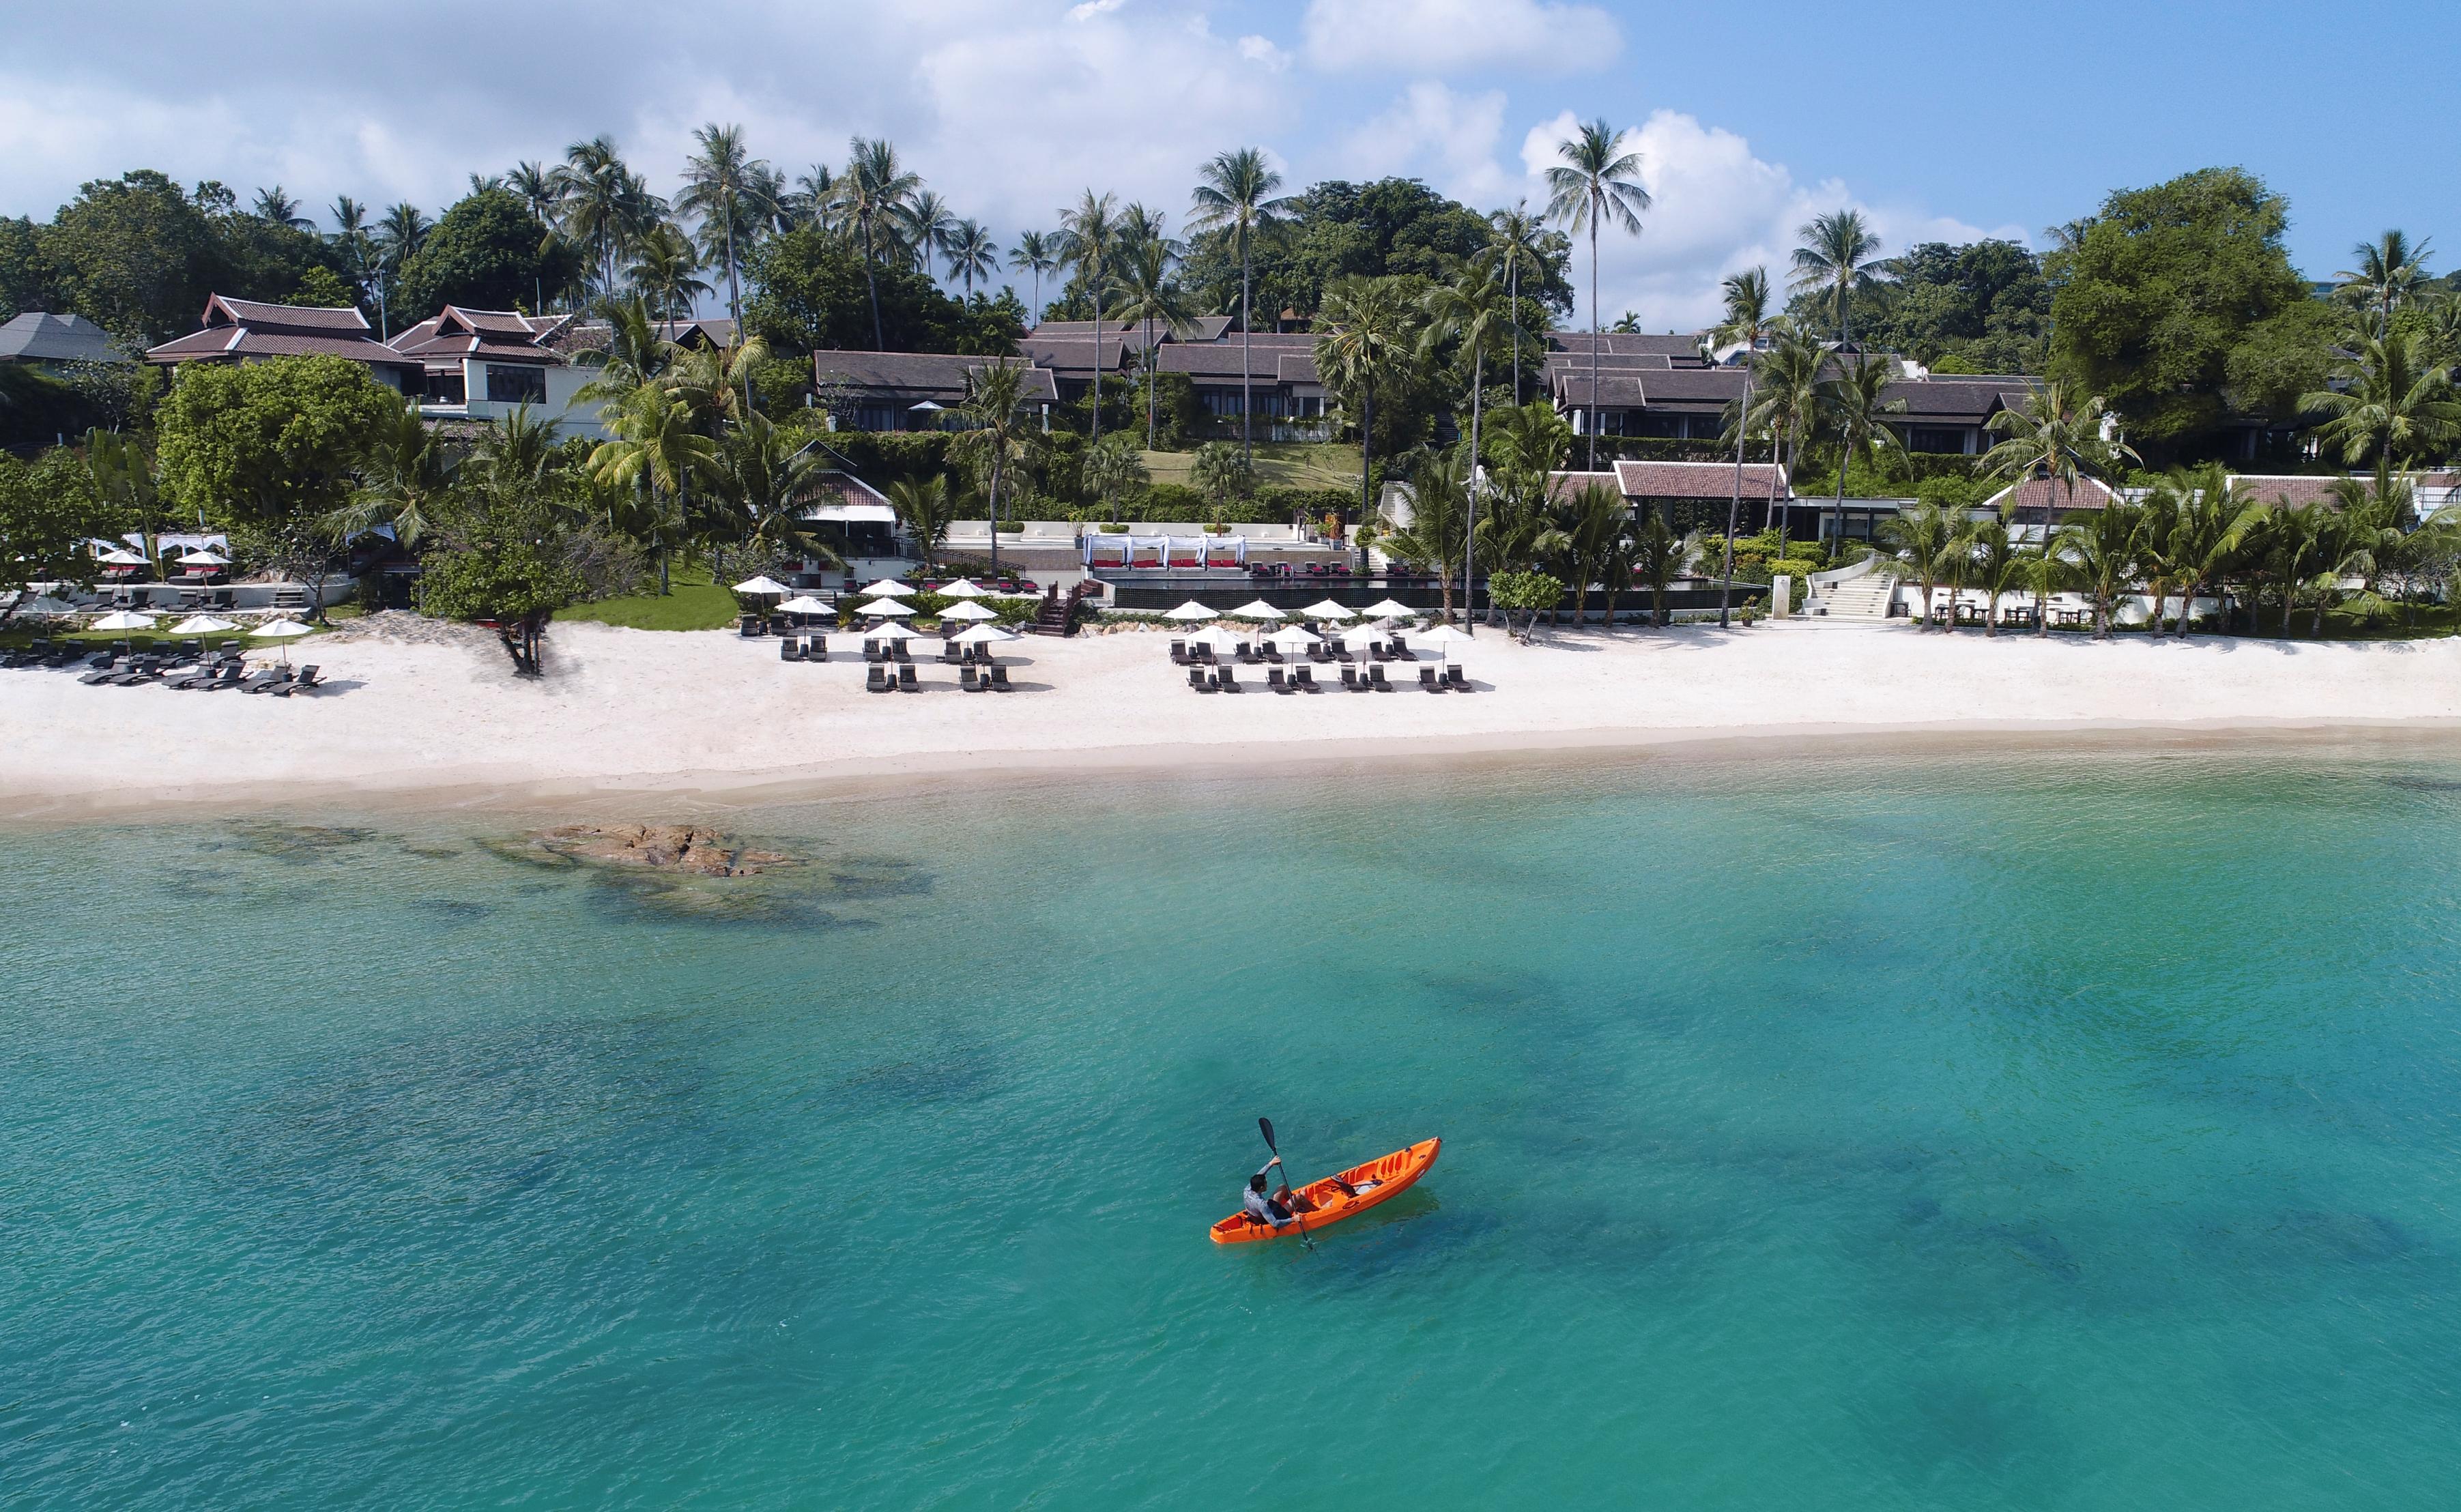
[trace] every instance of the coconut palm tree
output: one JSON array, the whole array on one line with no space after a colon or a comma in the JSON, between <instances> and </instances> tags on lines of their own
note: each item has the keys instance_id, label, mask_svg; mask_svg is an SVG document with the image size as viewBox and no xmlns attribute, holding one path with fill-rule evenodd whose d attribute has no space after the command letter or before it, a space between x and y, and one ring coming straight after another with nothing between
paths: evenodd
<instances>
[{"instance_id":1,"label":"coconut palm tree","mask_svg":"<svg viewBox=\"0 0 2461 1512\"><path fill-rule=\"evenodd\" d=\"M1858 211L1849 208L1819 215L1797 230L1804 243L1792 254L1793 278L1791 287L1796 293L1826 289L1838 329L1840 347L1851 345L1851 295L1875 287L1881 244Z\"/></svg>"},{"instance_id":2,"label":"coconut palm tree","mask_svg":"<svg viewBox=\"0 0 2461 1512\"><path fill-rule=\"evenodd\" d=\"M1644 508L1631 535L1630 578L1650 587L1653 601L1653 622L1660 628L1670 624L1665 593L1681 569L1686 553L1686 543L1674 533L1659 508Z\"/></svg>"},{"instance_id":3,"label":"coconut palm tree","mask_svg":"<svg viewBox=\"0 0 2461 1512\"><path fill-rule=\"evenodd\" d=\"M1596 471L1596 439L1600 425L1598 394L1600 312L1598 304L1599 262L1598 235L1601 224L1611 224L1636 237L1640 233L1640 213L1651 208L1651 197L1640 182L1642 160L1640 153L1620 151L1622 134L1600 118L1579 126L1574 136L1558 143L1559 163L1545 170L1550 198L1547 214L1576 235L1587 229L1592 256L1592 336L1588 470Z\"/></svg>"},{"instance_id":4,"label":"coconut palm tree","mask_svg":"<svg viewBox=\"0 0 2461 1512\"><path fill-rule=\"evenodd\" d=\"M633 258L625 270L628 284L654 314L663 319L689 319L696 297L711 292L711 286L694 275L701 265L699 254L685 232L671 223L664 223L638 240L633 248Z\"/></svg>"},{"instance_id":5,"label":"coconut palm tree","mask_svg":"<svg viewBox=\"0 0 2461 1512\"><path fill-rule=\"evenodd\" d=\"M839 173L826 163L815 163L794 180L793 188L781 197L781 217L788 227L802 225L843 236L845 232L839 214L842 181Z\"/></svg>"},{"instance_id":6,"label":"coconut palm tree","mask_svg":"<svg viewBox=\"0 0 2461 1512\"><path fill-rule=\"evenodd\" d=\"M2428 277L2425 261L2430 243L2424 240L2413 245L2401 229L2387 229L2376 242L2358 244L2353 252L2359 266L2338 272L2337 297L2372 315L2372 335L2381 338L2388 333L2392 313L2418 295Z\"/></svg>"},{"instance_id":7,"label":"coconut palm tree","mask_svg":"<svg viewBox=\"0 0 2461 1512\"><path fill-rule=\"evenodd\" d=\"M1171 276L1174 260L1172 244L1160 236L1148 236L1126 246L1118 262L1123 301L1114 313L1124 324L1143 324L1145 340L1140 356L1147 400L1146 450L1154 450L1157 426L1158 325L1173 334L1185 336L1192 328L1196 310Z\"/></svg>"},{"instance_id":8,"label":"coconut palm tree","mask_svg":"<svg viewBox=\"0 0 2461 1512\"><path fill-rule=\"evenodd\" d=\"M954 224L946 245L945 252L951 276L960 282L967 296L971 297L977 281L988 283L998 267L999 251L994 239L980 224L971 219L962 219Z\"/></svg>"},{"instance_id":9,"label":"coconut palm tree","mask_svg":"<svg viewBox=\"0 0 2461 1512\"><path fill-rule=\"evenodd\" d=\"M314 228L313 222L303 214L301 204L277 184L268 189L258 189L251 213L267 222L289 229L311 232Z\"/></svg>"},{"instance_id":10,"label":"coconut palm tree","mask_svg":"<svg viewBox=\"0 0 2461 1512\"><path fill-rule=\"evenodd\" d=\"M1514 405L1522 403L1521 373L1524 348L1520 317L1520 282L1525 271L1533 278L1544 276L1545 263L1538 246L1544 218L1530 211L1525 199L1511 208L1493 211L1487 217L1490 227L1488 244L1477 254L1483 265L1501 273L1510 314Z\"/></svg>"},{"instance_id":11,"label":"coconut palm tree","mask_svg":"<svg viewBox=\"0 0 2461 1512\"><path fill-rule=\"evenodd\" d=\"M1967 525L1964 568L1960 575L1967 585L1984 591L1988 598L1983 621L1985 638L1996 638L2001 601L2022 587L2029 561L2011 532L2006 519L1996 517Z\"/></svg>"},{"instance_id":12,"label":"coconut palm tree","mask_svg":"<svg viewBox=\"0 0 2461 1512\"><path fill-rule=\"evenodd\" d=\"M1363 522L1375 518L1372 491L1373 400L1377 385L1408 361L1415 333L1411 309L1397 279L1352 276L1329 284L1322 296L1315 351L1317 369L1328 386L1359 402L1362 473L1360 517Z\"/></svg>"},{"instance_id":13,"label":"coconut palm tree","mask_svg":"<svg viewBox=\"0 0 2461 1512\"><path fill-rule=\"evenodd\" d=\"M522 201L533 216L543 222L551 222L559 200L559 195L550 172L545 164L534 160L522 160L504 178L504 187Z\"/></svg>"},{"instance_id":14,"label":"coconut palm tree","mask_svg":"<svg viewBox=\"0 0 2461 1512\"><path fill-rule=\"evenodd\" d=\"M748 397L750 375L769 356L769 350L764 338L754 336L727 345L711 344L690 349L679 349L655 380L685 402L698 426L714 437L721 437L728 427L743 424L753 413Z\"/></svg>"},{"instance_id":15,"label":"coconut palm tree","mask_svg":"<svg viewBox=\"0 0 2461 1512\"><path fill-rule=\"evenodd\" d=\"M137 525L147 560L160 561L160 552L157 539L164 522L156 462L143 438L128 432L90 429L84 439L84 461L97 497L122 519Z\"/></svg>"},{"instance_id":16,"label":"coconut palm tree","mask_svg":"<svg viewBox=\"0 0 2461 1512\"><path fill-rule=\"evenodd\" d=\"M522 402L486 428L475 443L462 469L490 488L538 492L562 464L555 420L539 416L530 405Z\"/></svg>"},{"instance_id":17,"label":"coconut palm tree","mask_svg":"<svg viewBox=\"0 0 2461 1512\"><path fill-rule=\"evenodd\" d=\"M2054 497L2072 503L2077 483L2086 479L2108 480L2124 461L2140 460L2130 448L2114 438L2115 425L2101 395L2086 396L2065 379L2054 378L2044 383L2022 409L2006 409L1992 416L1991 429L2003 437L1979 459L1979 472L1988 478L2046 480L2042 524L2042 556L2050 556ZM2047 636L2046 591L2038 591L2036 634Z\"/></svg>"},{"instance_id":18,"label":"coconut palm tree","mask_svg":"<svg viewBox=\"0 0 2461 1512\"><path fill-rule=\"evenodd\" d=\"M602 296L612 297L618 281L619 259L647 227L643 223L655 200L622 160L612 139L605 135L572 144L549 177L557 194L560 224L567 239L590 252Z\"/></svg>"},{"instance_id":19,"label":"coconut palm tree","mask_svg":"<svg viewBox=\"0 0 2461 1512\"><path fill-rule=\"evenodd\" d=\"M2318 440L2340 451L2344 461L2352 466L2373 458L2379 494L2388 493L2392 470L2421 454L2442 448L2461 430L2461 404L2447 368L2429 361L2425 338L2417 332L2365 335L2355 344L2355 351L2333 365L2336 386L2300 396L2300 409L2330 416L2317 431Z\"/></svg>"},{"instance_id":20,"label":"coconut palm tree","mask_svg":"<svg viewBox=\"0 0 2461 1512\"><path fill-rule=\"evenodd\" d=\"M1586 624L1586 600L1592 579L1604 577L1608 558L1617 554L1618 545L1631 531L1632 507L1619 491L1596 482L1586 483L1567 500L1561 529L1564 536L1564 553L1574 590L1575 628Z\"/></svg>"},{"instance_id":21,"label":"coconut palm tree","mask_svg":"<svg viewBox=\"0 0 2461 1512\"><path fill-rule=\"evenodd\" d=\"M404 201L388 209L375 224L374 237L396 270L421 247L434 225L417 207Z\"/></svg>"},{"instance_id":22,"label":"coconut palm tree","mask_svg":"<svg viewBox=\"0 0 2461 1512\"><path fill-rule=\"evenodd\" d=\"M968 377L968 396L957 412L964 426L951 450L973 458L988 479L988 502L992 528L992 567L996 571L1002 485L1006 472L1038 438L1023 417L1025 363L1001 359L971 369Z\"/></svg>"},{"instance_id":23,"label":"coconut palm tree","mask_svg":"<svg viewBox=\"0 0 2461 1512\"><path fill-rule=\"evenodd\" d=\"M603 413L603 422L613 437L593 449L588 464L594 479L610 490L628 490L646 495L651 505L648 529L635 532L651 543L659 565L661 595L671 591L670 557L689 512L692 486L715 473L717 443L696 428L689 405L658 384L637 386Z\"/></svg>"},{"instance_id":24,"label":"coconut palm tree","mask_svg":"<svg viewBox=\"0 0 2461 1512\"><path fill-rule=\"evenodd\" d=\"M1075 208L1062 211L1063 260L1076 267L1095 311L1092 369L1092 403L1090 439L1099 441L1101 433L1102 343L1105 295L1108 291L1121 236L1120 220L1113 194L1096 194L1089 186Z\"/></svg>"},{"instance_id":25,"label":"coconut palm tree","mask_svg":"<svg viewBox=\"0 0 2461 1512\"><path fill-rule=\"evenodd\" d=\"M347 543L381 525L391 527L396 541L404 547L415 547L435 523L435 512L450 492L456 469L454 459L422 419L417 400L408 400L376 428L369 438L346 501L326 522L336 540Z\"/></svg>"},{"instance_id":26,"label":"coconut palm tree","mask_svg":"<svg viewBox=\"0 0 2461 1512\"><path fill-rule=\"evenodd\" d=\"M922 187L920 177L903 167L892 145L885 139L856 137L851 139L849 162L839 189L839 202L862 251L876 348L886 347L877 295L875 267L885 250L895 244L900 213L910 197Z\"/></svg>"},{"instance_id":27,"label":"coconut palm tree","mask_svg":"<svg viewBox=\"0 0 2461 1512\"><path fill-rule=\"evenodd\" d=\"M1929 629L1936 590L1945 579L1953 583L1958 575L1958 560L1968 545L1962 510L1937 501L1925 500L1913 510L1882 522L1877 532L1882 554L1878 568L1891 576L1918 582L1922 594L1918 629Z\"/></svg>"},{"instance_id":28,"label":"coconut palm tree","mask_svg":"<svg viewBox=\"0 0 2461 1512\"><path fill-rule=\"evenodd\" d=\"M2071 580L2092 602L2095 640L2108 639L2117 604L2143 580L2148 515L2144 508L2114 498L2102 508L2088 510L2058 530L2053 552L2067 563Z\"/></svg>"},{"instance_id":29,"label":"coconut palm tree","mask_svg":"<svg viewBox=\"0 0 2461 1512\"><path fill-rule=\"evenodd\" d=\"M762 415L752 413L718 437L708 492L723 509L722 521L731 538L760 557L798 556L817 559L830 565L844 566L843 559L805 517L816 478L828 467L829 460L808 444L800 444Z\"/></svg>"},{"instance_id":30,"label":"coconut palm tree","mask_svg":"<svg viewBox=\"0 0 2461 1512\"><path fill-rule=\"evenodd\" d=\"M1270 166L1260 149L1242 148L1221 153L1199 168L1200 182L1192 192L1190 230L1222 236L1241 268L1239 317L1242 338L1242 451L1252 456L1252 257L1256 238L1284 223L1295 208L1293 199L1273 197L1283 179Z\"/></svg>"},{"instance_id":31,"label":"coconut palm tree","mask_svg":"<svg viewBox=\"0 0 2461 1512\"><path fill-rule=\"evenodd\" d=\"M1711 335L1717 345L1742 344L1744 384L1732 419L1735 446L1735 464L1721 578L1720 628L1729 628L1733 540L1739 526L1740 505L1759 345L1777 329L1766 270L1758 266L1727 277L1723 283L1723 319Z\"/></svg>"},{"instance_id":32,"label":"coconut palm tree","mask_svg":"<svg viewBox=\"0 0 2461 1512\"><path fill-rule=\"evenodd\" d=\"M912 194L899 211L898 222L911 266L929 275L933 256L947 257L959 222L938 193L923 188Z\"/></svg>"},{"instance_id":33,"label":"coconut palm tree","mask_svg":"<svg viewBox=\"0 0 2461 1512\"><path fill-rule=\"evenodd\" d=\"M1029 271L1032 276L1034 299L1032 325L1041 324L1043 309L1039 294L1040 281L1045 275L1057 272L1061 265L1061 241L1058 236L1036 230L1021 233L1008 254L1010 268Z\"/></svg>"},{"instance_id":34,"label":"coconut palm tree","mask_svg":"<svg viewBox=\"0 0 2461 1512\"><path fill-rule=\"evenodd\" d=\"M659 323L645 302L637 296L608 305L609 346L578 354L576 364L596 369L599 375L584 386L575 396L580 401L597 403L618 401L636 388L659 379L682 353L680 348L661 334Z\"/></svg>"},{"instance_id":35,"label":"coconut palm tree","mask_svg":"<svg viewBox=\"0 0 2461 1512\"><path fill-rule=\"evenodd\" d=\"M1149 474L1142 457L1124 436L1116 435L1086 450L1081 467L1081 481L1104 506L1111 523L1118 523L1118 499L1123 490L1149 482Z\"/></svg>"},{"instance_id":36,"label":"coconut palm tree","mask_svg":"<svg viewBox=\"0 0 2461 1512\"><path fill-rule=\"evenodd\" d=\"M1469 532L1465 546L1463 572L1465 618L1473 634L1477 612L1474 590L1476 522L1484 475L1482 440L1484 360L1487 349L1505 334L1509 316L1495 266L1473 260L1455 268L1453 281L1432 285L1420 300L1420 312L1425 322L1421 336L1421 355L1430 359L1441 341L1458 341L1471 354L1471 404L1469 498Z\"/></svg>"},{"instance_id":37,"label":"coconut palm tree","mask_svg":"<svg viewBox=\"0 0 2461 1512\"><path fill-rule=\"evenodd\" d=\"M698 127L694 136L695 151L685 159L684 191L674 201L675 209L699 218L698 240L705 263L723 271L729 282L729 315L740 323L740 255L756 225L775 215L776 207L766 182L766 163L750 157L741 126L711 123Z\"/></svg>"},{"instance_id":38,"label":"coconut palm tree","mask_svg":"<svg viewBox=\"0 0 2461 1512\"><path fill-rule=\"evenodd\" d=\"M1820 386L1820 405L1840 451L1833 509L1833 535L1842 541L1844 490L1847 471L1855 459L1873 466L1878 450L1897 442L1882 416L1905 411L1905 401L1886 398L1887 387L1894 375L1894 362L1859 353Z\"/></svg>"},{"instance_id":39,"label":"coconut palm tree","mask_svg":"<svg viewBox=\"0 0 2461 1512\"><path fill-rule=\"evenodd\" d=\"M888 502L912 540L927 572L936 569L937 552L965 499L961 493L952 490L947 476L935 473L925 478L894 480L885 490ZM997 530L994 531L994 547L995 559Z\"/></svg>"},{"instance_id":40,"label":"coconut palm tree","mask_svg":"<svg viewBox=\"0 0 2461 1512\"><path fill-rule=\"evenodd\" d=\"M1831 357L1821 346L1781 317L1774 342L1756 366L1759 396L1750 423L1753 430L1772 437L1773 459L1782 459L1790 479L1795 474L1802 443L1819 434L1828 419L1823 386Z\"/></svg>"},{"instance_id":41,"label":"coconut palm tree","mask_svg":"<svg viewBox=\"0 0 2461 1512\"><path fill-rule=\"evenodd\" d=\"M1385 529L1379 539L1386 557L1431 569L1441 582L1443 621L1448 625L1454 620L1453 575L1467 550L1466 458L1457 451L1449 455L1431 450L1422 454L1411 469L1410 523Z\"/></svg>"}]
</instances>

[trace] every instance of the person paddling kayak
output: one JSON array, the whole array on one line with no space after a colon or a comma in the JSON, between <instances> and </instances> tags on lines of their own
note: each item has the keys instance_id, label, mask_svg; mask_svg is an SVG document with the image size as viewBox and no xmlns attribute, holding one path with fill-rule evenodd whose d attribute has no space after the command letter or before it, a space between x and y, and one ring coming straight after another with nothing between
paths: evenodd
<instances>
[{"instance_id":1,"label":"person paddling kayak","mask_svg":"<svg viewBox=\"0 0 2461 1512\"><path fill-rule=\"evenodd\" d=\"M1296 1222L1293 1205L1296 1199L1286 1182L1276 1191L1269 1191L1268 1176L1282 1162L1277 1155L1252 1177L1243 1199L1243 1209L1251 1216L1278 1229Z\"/></svg>"}]
</instances>

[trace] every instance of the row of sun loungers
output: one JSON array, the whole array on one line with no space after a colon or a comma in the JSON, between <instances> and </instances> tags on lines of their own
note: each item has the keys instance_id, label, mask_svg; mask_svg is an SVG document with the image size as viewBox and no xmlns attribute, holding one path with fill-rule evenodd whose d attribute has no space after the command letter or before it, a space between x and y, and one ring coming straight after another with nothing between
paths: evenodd
<instances>
[{"instance_id":1,"label":"row of sun loungers","mask_svg":"<svg viewBox=\"0 0 2461 1512\"><path fill-rule=\"evenodd\" d=\"M872 692L915 692L923 691L914 665L906 662L893 668L876 664L867 669L866 690ZM961 670L960 692L1013 692L1015 687L1009 680L1007 667L994 665L985 671L968 665Z\"/></svg>"},{"instance_id":2,"label":"row of sun loungers","mask_svg":"<svg viewBox=\"0 0 2461 1512\"><path fill-rule=\"evenodd\" d=\"M1339 649L1329 649L1322 643L1303 653L1295 652L1286 656L1279 649L1270 646L1239 642L1230 654L1242 665L1276 664L1304 659L1318 664L1355 664L1361 654L1374 662L1406 661L1415 659L1402 641L1395 639L1384 642L1364 642L1361 650L1354 652L1345 642ZM1170 657L1174 664L1186 666L1219 666L1222 654L1203 644L1191 647L1182 640L1171 641Z\"/></svg>"},{"instance_id":3,"label":"row of sun loungers","mask_svg":"<svg viewBox=\"0 0 2461 1512\"><path fill-rule=\"evenodd\" d=\"M824 662L827 656L827 644L824 636L781 638L780 645L780 660L786 662ZM866 663L888 667L912 663L914 657L906 640L866 641L863 652ZM994 665L994 658L989 647L962 645L946 641L935 659L942 664L962 667Z\"/></svg>"},{"instance_id":4,"label":"row of sun loungers","mask_svg":"<svg viewBox=\"0 0 2461 1512\"><path fill-rule=\"evenodd\" d=\"M231 688L248 693L270 693L285 697L320 689L326 682L317 664L306 664L294 671L287 666L247 673L244 658L233 652L218 653L210 658L182 661L175 654L139 653L127 655L108 651L93 654L78 681L87 686L138 686L159 682L175 691L215 691ZM178 670L183 665L191 669L183 673Z\"/></svg>"},{"instance_id":5,"label":"row of sun loungers","mask_svg":"<svg viewBox=\"0 0 2461 1512\"><path fill-rule=\"evenodd\" d=\"M1240 692L1254 685L1238 682L1234 666L1190 666L1188 686L1200 692ZM1264 689L1278 693L1316 692L1329 691L1330 685L1316 682L1313 668L1302 666L1286 671L1279 667L1269 669ZM1420 666L1418 687L1428 692L1473 692L1460 666ZM1402 685L1388 681L1382 665L1373 665L1363 670L1353 665L1341 669L1340 690L1364 692L1391 692Z\"/></svg>"}]
</instances>

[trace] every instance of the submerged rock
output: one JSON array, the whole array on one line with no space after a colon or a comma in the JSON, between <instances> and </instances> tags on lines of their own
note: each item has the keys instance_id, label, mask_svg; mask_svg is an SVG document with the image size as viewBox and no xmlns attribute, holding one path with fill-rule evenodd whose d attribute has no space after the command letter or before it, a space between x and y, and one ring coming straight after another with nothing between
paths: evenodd
<instances>
[{"instance_id":1,"label":"submerged rock","mask_svg":"<svg viewBox=\"0 0 2461 1512\"><path fill-rule=\"evenodd\" d=\"M514 849L516 854L551 864L596 864L711 877L755 876L772 867L794 864L796 859L781 853L739 845L716 830L695 825L570 824L533 834Z\"/></svg>"}]
</instances>

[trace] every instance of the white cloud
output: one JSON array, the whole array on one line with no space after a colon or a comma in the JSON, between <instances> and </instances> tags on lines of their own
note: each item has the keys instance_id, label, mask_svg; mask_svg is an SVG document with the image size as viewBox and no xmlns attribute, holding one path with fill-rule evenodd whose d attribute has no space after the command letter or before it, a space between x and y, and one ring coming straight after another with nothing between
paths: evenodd
<instances>
[{"instance_id":1,"label":"white cloud","mask_svg":"<svg viewBox=\"0 0 2461 1512\"><path fill-rule=\"evenodd\" d=\"M1083 22L1099 15L1116 11L1125 4L1127 0L1085 0L1067 12L1072 21Z\"/></svg>"},{"instance_id":2,"label":"white cloud","mask_svg":"<svg viewBox=\"0 0 2461 1512\"><path fill-rule=\"evenodd\" d=\"M1510 180L1494 159L1508 99L1501 90L1466 96L1434 80L1414 83L1383 112L1354 130L1343 142L1343 174L1354 179L1390 175L1422 178L1447 195L1479 208L1496 203L1513 188Z\"/></svg>"},{"instance_id":3,"label":"white cloud","mask_svg":"<svg viewBox=\"0 0 2461 1512\"><path fill-rule=\"evenodd\" d=\"M1301 23L1308 59L1317 68L1430 75L1499 69L1545 73L1589 72L1607 67L1620 52L1621 34L1613 18L1595 6L1524 0L1313 0Z\"/></svg>"},{"instance_id":4,"label":"white cloud","mask_svg":"<svg viewBox=\"0 0 2461 1512\"><path fill-rule=\"evenodd\" d=\"M1277 72L1288 69L1292 61L1290 53L1262 34L1242 35L1238 40L1237 47L1240 56L1251 61L1259 63Z\"/></svg>"},{"instance_id":5,"label":"white cloud","mask_svg":"<svg viewBox=\"0 0 2461 1512\"><path fill-rule=\"evenodd\" d=\"M1648 330L1697 329L1719 314L1719 282L1727 274L1758 264L1783 287L1799 227L1817 213L1847 206L1862 209L1891 252L1924 240L1969 241L1986 234L2023 239L2019 227L1983 230L1951 219L1862 201L1838 180L1803 185L1784 165L1756 158L1744 136L1662 109L1623 138L1622 146L1642 155L1641 182L1653 200L1638 238L1609 228L1599 235L1600 305L1609 320L1631 309ZM1557 147L1578 125L1570 111L1529 130L1521 153L1536 199L1544 169L1558 160ZM1574 281L1582 295L1581 320L1587 321L1587 236L1576 249Z\"/></svg>"}]
</instances>

